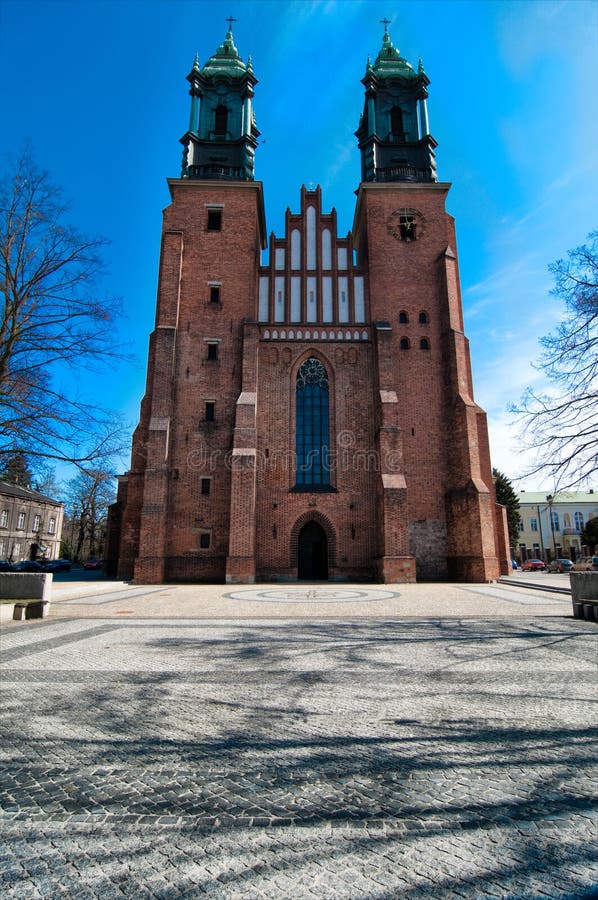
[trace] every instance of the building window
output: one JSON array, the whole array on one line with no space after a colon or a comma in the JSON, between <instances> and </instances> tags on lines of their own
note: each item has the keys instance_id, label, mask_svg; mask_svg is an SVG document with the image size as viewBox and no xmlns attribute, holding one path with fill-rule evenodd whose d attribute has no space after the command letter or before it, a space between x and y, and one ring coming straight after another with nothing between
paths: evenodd
<instances>
[{"instance_id":1,"label":"building window","mask_svg":"<svg viewBox=\"0 0 598 900\"><path fill-rule=\"evenodd\" d=\"M559 517L558 513L553 510L551 513L551 528L555 531L560 531L559 524Z\"/></svg>"},{"instance_id":2,"label":"building window","mask_svg":"<svg viewBox=\"0 0 598 900\"><path fill-rule=\"evenodd\" d=\"M35 532L39 531L40 528L41 518L39 514L34 515L33 531Z\"/></svg>"},{"instance_id":3,"label":"building window","mask_svg":"<svg viewBox=\"0 0 598 900\"><path fill-rule=\"evenodd\" d=\"M207 231L220 231L222 227L222 211L220 208L216 209L208 208Z\"/></svg>"},{"instance_id":4,"label":"building window","mask_svg":"<svg viewBox=\"0 0 598 900\"><path fill-rule=\"evenodd\" d=\"M25 514L24 512L20 512L18 516L17 527L19 529L24 529L25 525Z\"/></svg>"},{"instance_id":5,"label":"building window","mask_svg":"<svg viewBox=\"0 0 598 900\"><path fill-rule=\"evenodd\" d=\"M210 303L216 304L220 303L220 286L216 285L212 285L210 288Z\"/></svg>"},{"instance_id":6,"label":"building window","mask_svg":"<svg viewBox=\"0 0 598 900\"><path fill-rule=\"evenodd\" d=\"M584 526L583 515L581 511L576 511L574 514L575 529L581 531L583 530Z\"/></svg>"},{"instance_id":7,"label":"building window","mask_svg":"<svg viewBox=\"0 0 598 900\"><path fill-rule=\"evenodd\" d=\"M327 372L321 362L313 357L302 364L297 374L296 385L296 481L298 486L321 488L330 485L329 436L329 385Z\"/></svg>"},{"instance_id":8,"label":"building window","mask_svg":"<svg viewBox=\"0 0 598 900\"><path fill-rule=\"evenodd\" d=\"M538 523L537 518L533 517L530 520L530 530L534 532L538 532Z\"/></svg>"},{"instance_id":9,"label":"building window","mask_svg":"<svg viewBox=\"0 0 598 900\"><path fill-rule=\"evenodd\" d=\"M429 320L428 315L425 311L421 311L419 314L419 323L422 324L428 324Z\"/></svg>"},{"instance_id":10,"label":"building window","mask_svg":"<svg viewBox=\"0 0 598 900\"><path fill-rule=\"evenodd\" d=\"M401 311L399 314L399 323L402 324L407 324L409 321L408 315L406 311Z\"/></svg>"},{"instance_id":11,"label":"building window","mask_svg":"<svg viewBox=\"0 0 598 900\"><path fill-rule=\"evenodd\" d=\"M403 350L408 350L410 347L410 343L408 338L404 337L400 339L400 349Z\"/></svg>"},{"instance_id":12,"label":"building window","mask_svg":"<svg viewBox=\"0 0 598 900\"><path fill-rule=\"evenodd\" d=\"M227 128L228 108L221 104L215 108L215 135L221 137L225 136L227 132Z\"/></svg>"},{"instance_id":13,"label":"building window","mask_svg":"<svg viewBox=\"0 0 598 900\"><path fill-rule=\"evenodd\" d=\"M420 349L423 350L429 350L430 348L429 342L427 338L422 338L420 341Z\"/></svg>"},{"instance_id":14,"label":"building window","mask_svg":"<svg viewBox=\"0 0 598 900\"><path fill-rule=\"evenodd\" d=\"M201 494L204 496L209 496L210 494L211 478L201 478Z\"/></svg>"},{"instance_id":15,"label":"building window","mask_svg":"<svg viewBox=\"0 0 598 900\"><path fill-rule=\"evenodd\" d=\"M206 401L205 406L205 421L210 422L215 422L215 401Z\"/></svg>"},{"instance_id":16,"label":"building window","mask_svg":"<svg viewBox=\"0 0 598 900\"><path fill-rule=\"evenodd\" d=\"M404 139L403 116L401 108L396 106L390 110L391 128L392 136L400 139Z\"/></svg>"},{"instance_id":17,"label":"building window","mask_svg":"<svg viewBox=\"0 0 598 900\"><path fill-rule=\"evenodd\" d=\"M533 543L533 558L537 559L541 559L541 556L540 547L539 543Z\"/></svg>"},{"instance_id":18,"label":"building window","mask_svg":"<svg viewBox=\"0 0 598 900\"><path fill-rule=\"evenodd\" d=\"M403 241L412 241L416 239L416 226L414 214L405 214L400 215L399 222L400 239Z\"/></svg>"},{"instance_id":19,"label":"building window","mask_svg":"<svg viewBox=\"0 0 598 900\"><path fill-rule=\"evenodd\" d=\"M56 526L56 522L55 518L51 517L49 520L48 527L48 533L53 534L55 533Z\"/></svg>"},{"instance_id":20,"label":"building window","mask_svg":"<svg viewBox=\"0 0 598 900\"><path fill-rule=\"evenodd\" d=\"M4 559L5 557L6 547L6 543L4 540L0 540L0 559Z\"/></svg>"},{"instance_id":21,"label":"building window","mask_svg":"<svg viewBox=\"0 0 598 900\"><path fill-rule=\"evenodd\" d=\"M209 342L208 345L207 359L213 361L218 360L218 344L215 342Z\"/></svg>"},{"instance_id":22,"label":"building window","mask_svg":"<svg viewBox=\"0 0 598 900\"><path fill-rule=\"evenodd\" d=\"M210 549L211 543L211 532L203 530L199 534L199 548L205 550Z\"/></svg>"},{"instance_id":23,"label":"building window","mask_svg":"<svg viewBox=\"0 0 598 900\"><path fill-rule=\"evenodd\" d=\"M7 527L8 525L8 510L4 509L0 514L0 527Z\"/></svg>"}]
</instances>

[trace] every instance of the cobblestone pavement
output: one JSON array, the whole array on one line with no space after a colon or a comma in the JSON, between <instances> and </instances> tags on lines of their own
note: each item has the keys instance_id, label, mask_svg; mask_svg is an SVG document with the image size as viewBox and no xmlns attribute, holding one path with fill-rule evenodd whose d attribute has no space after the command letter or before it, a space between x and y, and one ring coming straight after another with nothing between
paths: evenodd
<instances>
[{"instance_id":1,"label":"cobblestone pavement","mask_svg":"<svg viewBox=\"0 0 598 900\"><path fill-rule=\"evenodd\" d=\"M596 807L598 727L596 721L597 633L595 625L563 616L505 618L267 620L226 623L218 621L96 618L44 620L2 630L2 861L3 897L168 898L209 896L216 898L588 898L597 896Z\"/></svg>"}]
</instances>

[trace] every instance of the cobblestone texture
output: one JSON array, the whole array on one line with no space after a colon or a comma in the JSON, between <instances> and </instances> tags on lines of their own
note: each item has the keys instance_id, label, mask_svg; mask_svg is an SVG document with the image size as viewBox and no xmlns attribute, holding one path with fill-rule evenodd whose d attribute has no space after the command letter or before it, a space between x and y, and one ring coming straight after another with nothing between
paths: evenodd
<instances>
[{"instance_id":1,"label":"cobblestone texture","mask_svg":"<svg viewBox=\"0 0 598 900\"><path fill-rule=\"evenodd\" d=\"M241 624L101 619L58 620L5 630L2 637L2 892L4 897L163 898L211 896L217 898L588 898L598 896L597 815L596 630L589 622L551 617L508 620L276 621Z\"/></svg>"}]
</instances>

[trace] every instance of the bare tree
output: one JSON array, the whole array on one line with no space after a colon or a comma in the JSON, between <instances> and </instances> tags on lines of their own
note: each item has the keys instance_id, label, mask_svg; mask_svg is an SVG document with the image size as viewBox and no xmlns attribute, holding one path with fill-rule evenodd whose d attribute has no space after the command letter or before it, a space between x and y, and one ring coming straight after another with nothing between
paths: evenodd
<instances>
[{"instance_id":1,"label":"bare tree","mask_svg":"<svg viewBox=\"0 0 598 900\"><path fill-rule=\"evenodd\" d=\"M92 470L78 475L68 482L66 490L66 511L68 519L65 534L69 531L71 538L71 552L74 560L81 560L103 556L106 533L107 508L115 500L114 477L108 472L101 470Z\"/></svg>"},{"instance_id":2,"label":"bare tree","mask_svg":"<svg viewBox=\"0 0 598 900\"><path fill-rule=\"evenodd\" d=\"M595 476L598 469L598 230L588 234L588 243L568 252L568 258L559 260L549 267L555 278L555 287L551 293L564 301L566 313L555 332L541 339L543 351L538 365L555 387L543 395L528 389L515 411L521 414L524 441L537 453L535 463L526 474L543 473L549 477L554 490L582 486Z\"/></svg>"},{"instance_id":3,"label":"bare tree","mask_svg":"<svg viewBox=\"0 0 598 900\"><path fill-rule=\"evenodd\" d=\"M68 461L84 467L115 452L121 446L120 424L113 414L78 396L76 373L83 368L91 369L117 354L115 322L120 313L120 302L96 293L105 268L100 254L105 243L101 238L84 236L66 220L69 209L61 191L37 165L26 150L0 183L0 458L20 452L31 458ZM69 383L68 391L59 385Z\"/></svg>"}]
</instances>

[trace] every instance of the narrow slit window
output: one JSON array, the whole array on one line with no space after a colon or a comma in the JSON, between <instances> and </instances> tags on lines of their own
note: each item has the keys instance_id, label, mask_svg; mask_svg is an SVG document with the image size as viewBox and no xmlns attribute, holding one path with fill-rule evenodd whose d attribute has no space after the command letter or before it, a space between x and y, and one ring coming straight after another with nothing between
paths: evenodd
<instances>
[{"instance_id":1,"label":"narrow slit window","mask_svg":"<svg viewBox=\"0 0 598 900\"><path fill-rule=\"evenodd\" d=\"M218 304L220 301L220 286L210 286L210 303L214 304Z\"/></svg>"},{"instance_id":2,"label":"narrow slit window","mask_svg":"<svg viewBox=\"0 0 598 900\"><path fill-rule=\"evenodd\" d=\"M215 401L206 401L205 406L205 420L209 422L215 422Z\"/></svg>"},{"instance_id":3,"label":"narrow slit window","mask_svg":"<svg viewBox=\"0 0 598 900\"><path fill-rule=\"evenodd\" d=\"M208 343L208 348L207 359L213 361L218 360L218 343Z\"/></svg>"},{"instance_id":4,"label":"narrow slit window","mask_svg":"<svg viewBox=\"0 0 598 900\"><path fill-rule=\"evenodd\" d=\"M211 478L201 478L201 494L204 496L209 496L211 487Z\"/></svg>"}]
</instances>

